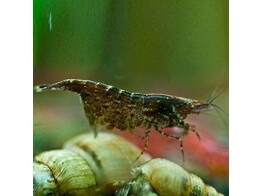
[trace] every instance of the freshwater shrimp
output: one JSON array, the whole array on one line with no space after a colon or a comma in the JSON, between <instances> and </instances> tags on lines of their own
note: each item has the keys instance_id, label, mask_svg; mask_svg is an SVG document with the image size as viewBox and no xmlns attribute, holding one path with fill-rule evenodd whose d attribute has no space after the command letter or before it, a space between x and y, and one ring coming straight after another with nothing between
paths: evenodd
<instances>
[{"instance_id":1,"label":"freshwater shrimp","mask_svg":"<svg viewBox=\"0 0 262 196\"><path fill-rule=\"evenodd\" d=\"M131 131L140 126L145 127L145 134L143 138L145 141L144 148L140 155L142 155L144 150L147 150L151 131L155 130L159 133L169 138L178 140L180 143L180 149L184 160L183 137L187 135L189 131L194 131L200 140L200 136L193 125L188 124L184 121L189 114L198 114L204 111L211 110L219 107L209 102L203 102L193 99L163 94L152 93L146 94L130 92L108 85L102 83L89 80L71 79L67 79L65 80L51 84L44 84L36 86L35 89L38 92L49 90L65 90L74 92L79 94L83 103L86 116L89 122L90 126L94 128L96 134L97 125L102 125L109 129L117 128L122 131L128 130ZM182 129L182 135L180 136L169 134L163 131L164 128L173 128L173 127Z\"/></svg>"}]
</instances>

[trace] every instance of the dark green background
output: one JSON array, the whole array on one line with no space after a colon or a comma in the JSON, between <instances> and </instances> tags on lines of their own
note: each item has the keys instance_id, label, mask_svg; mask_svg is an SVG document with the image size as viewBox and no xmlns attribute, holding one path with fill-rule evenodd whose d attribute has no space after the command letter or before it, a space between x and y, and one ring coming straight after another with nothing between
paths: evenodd
<instances>
[{"instance_id":1,"label":"dark green background","mask_svg":"<svg viewBox=\"0 0 262 196\"><path fill-rule=\"evenodd\" d=\"M222 0L178 1L171 0L159 1L99 1L95 0L83 1L66 0L62 1L48 1L34 0L34 72L38 73L45 70L50 70L70 73L76 77L80 75L86 78L92 78L123 87L127 87L131 90L141 90L146 91L148 87L154 89L154 84L170 84L175 89L193 91L199 97L202 91L208 89L207 93L203 97L211 93L222 76L221 86L227 86L228 82L228 1ZM50 31L49 19L52 14L52 28Z\"/></svg>"}]
</instances>

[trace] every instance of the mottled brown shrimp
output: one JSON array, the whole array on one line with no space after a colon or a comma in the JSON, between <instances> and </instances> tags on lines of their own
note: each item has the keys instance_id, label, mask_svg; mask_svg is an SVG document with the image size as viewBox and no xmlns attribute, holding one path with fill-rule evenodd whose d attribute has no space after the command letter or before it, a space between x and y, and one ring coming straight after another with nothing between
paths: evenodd
<instances>
[{"instance_id":1,"label":"mottled brown shrimp","mask_svg":"<svg viewBox=\"0 0 262 196\"><path fill-rule=\"evenodd\" d=\"M67 79L53 84L43 84L35 87L36 92L41 92L47 90L66 90L78 93L80 96L84 105L85 114L90 124L96 132L97 125L103 125L108 129L116 128L122 131L128 130L131 131L137 127L142 126L146 129L144 138L145 140L144 151L148 148L149 139L152 128L161 134L169 138L179 140L181 150L184 161L183 141L183 137L188 134L189 130L195 132L199 139L200 137L194 126L184 122L184 119L190 114L198 114L203 111L210 110L216 107L214 104L202 102L192 99L162 94L149 93L151 94L131 93L109 85L89 80L71 79ZM182 136L171 135L163 131L163 128L167 128L170 127L182 128L183 132Z\"/></svg>"}]
</instances>

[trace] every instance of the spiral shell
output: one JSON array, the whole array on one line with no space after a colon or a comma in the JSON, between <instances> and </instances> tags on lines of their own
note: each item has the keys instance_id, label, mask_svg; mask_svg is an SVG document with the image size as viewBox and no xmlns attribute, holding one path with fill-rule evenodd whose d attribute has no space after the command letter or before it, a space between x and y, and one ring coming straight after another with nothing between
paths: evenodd
<instances>
[{"instance_id":1,"label":"spiral shell","mask_svg":"<svg viewBox=\"0 0 262 196\"><path fill-rule=\"evenodd\" d=\"M34 196L45 195L112 195L123 183L131 180L133 178L129 171L134 167L150 159L150 155L142 155L134 164L134 160L140 155L141 150L135 146L119 136L107 133L99 133L95 139L93 134L84 134L76 137L66 142L63 149L44 152L35 157L34 168Z\"/></svg>"},{"instance_id":2,"label":"spiral shell","mask_svg":"<svg viewBox=\"0 0 262 196\"><path fill-rule=\"evenodd\" d=\"M84 195L87 193L91 195L96 195L94 194L100 191L96 181L95 174L86 162L81 156L76 153L66 150L54 150L52 151L48 151L41 154L35 157L36 162L45 164L49 168L51 173L54 178L46 181L52 183L53 190L48 189L44 190L50 194L55 193L54 195ZM53 183L56 183L56 186L53 186Z\"/></svg>"},{"instance_id":3,"label":"spiral shell","mask_svg":"<svg viewBox=\"0 0 262 196\"><path fill-rule=\"evenodd\" d=\"M173 196L181 196L179 195L188 196L218 196L223 195L216 191L213 187L206 185L200 178L193 174L190 174L178 165L170 161L163 159L157 158L149 161L133 169L132 173L135 178L134 180L124 185L122 189L118 190L116 195L141 195L155 195L166 196L172 195ZM141 192L146 188L140 188L146 185L147 189L145 194Z\"/></svg>"}]
</instances>

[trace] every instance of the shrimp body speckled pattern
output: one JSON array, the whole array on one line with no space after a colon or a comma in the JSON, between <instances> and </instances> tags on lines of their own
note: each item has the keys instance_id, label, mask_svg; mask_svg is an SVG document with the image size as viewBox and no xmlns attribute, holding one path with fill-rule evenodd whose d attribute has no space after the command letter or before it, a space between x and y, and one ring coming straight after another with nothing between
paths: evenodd
<instances>
[{"instance_id":1,"label":"shrimp body speckled pattern","mask_svg":"<svg viewBox=\"0 0 262 196\"><path fill-rule=\"evenodd\" d=\"M44 84L36 86L35 89L38 93L47 90L65 90L74 92L80 95L82 101L84 106L85 113L90 125L96 130L98 125L102 125L109 129L117 128L122 131L128 130L131 131L140 126L144 127L146 131L144 136L145 142L144 151L148 148L151 130L155 130L166 137L178 140L180 142L180 146L184 161L183 142L183 136L187 135L189 131L193 131L200 138L194 126L189 124L184 121L189 114L198 114L203 111L210 110L216 108L217 106L213 104L199 101L197 100L169 95L152 93L146 94L130 92L108 85L102 83L89 80L71 79L68 79L52 84ZM163 128L168 128L171 127L176 127L183 130L181 137L163 132Z\"/></svg>"}]
</instances>

